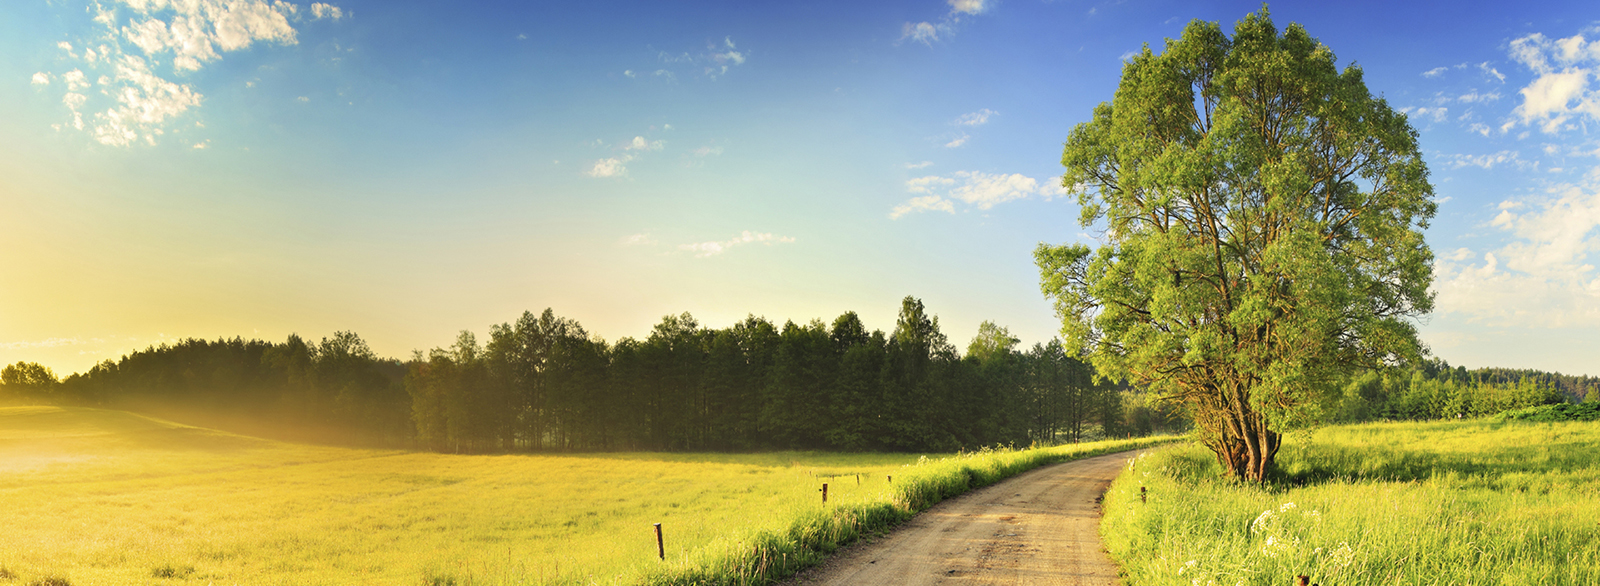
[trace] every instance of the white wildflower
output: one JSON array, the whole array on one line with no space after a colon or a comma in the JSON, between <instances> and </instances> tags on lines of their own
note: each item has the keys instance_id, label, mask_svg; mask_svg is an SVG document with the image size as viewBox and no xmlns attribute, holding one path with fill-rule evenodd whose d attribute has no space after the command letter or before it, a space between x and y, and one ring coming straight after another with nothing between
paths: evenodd
<instances>
[{"instance_id":1,"label":"white wildflower","mask_svg":"<svg viewBox=\"0 0 1600 586\"><path fill-rule=\"evenodd\" d=\"M1279 506L1279 512L1286 512L1296 508L1296 504L1292 502L1286 502Z\"/></svg>"},{"instance_id":2,"label":"white wildflower","mask_svg":"<svg viewBox=\"0 0 1600 586\"><path fill-rule=\"evenodd\" d=\"M1258 534L1265 530L1272 520L1273 511L1269 509L1261 513L1251 524L1251 533Z\"/></svg>"}]
</instances>

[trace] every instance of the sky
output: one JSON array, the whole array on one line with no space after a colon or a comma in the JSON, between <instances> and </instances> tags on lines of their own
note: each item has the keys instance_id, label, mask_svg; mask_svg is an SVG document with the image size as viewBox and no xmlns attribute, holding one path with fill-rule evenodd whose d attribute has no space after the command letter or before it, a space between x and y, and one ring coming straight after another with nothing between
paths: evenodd
<instances>
[{"instance_id":1,"label":"sky","mask_svg":"<svg viewBox=\"0 0 1600 586\"><path fill-rule=\"evenodd\" d=\"M964 348L985 319L1008 328L1027 346L1055 337L1061 325L1041 291L1031 252L1040 243L1097 242L1078 222L1077 200L1058 188L1062 142L1116 88L1125 58L1147 45L1158 51L1193 19L1221 22L1226 32L1258 2L967 0L599 3L240 0L14 0L0 7L0 363L39 362L63 377L139 349L187 338L321 339L341 330L356 331L379 355L403 358L548 307L607 340L646 336L663 315L690 312L703 326L724 328L750 315L800 323L857 311L868 327L891 331L903 296L922 299L953 343ZM1436 311L1419 322L1423 340L1437 357L1471 368L1495 366L1600 374L1600 7L1584 2L1279 2L1269 7L1277 26L1300 23L1416 127L1440 207L1426 237L1435 254Z\"/></svg>"}]
</instances>

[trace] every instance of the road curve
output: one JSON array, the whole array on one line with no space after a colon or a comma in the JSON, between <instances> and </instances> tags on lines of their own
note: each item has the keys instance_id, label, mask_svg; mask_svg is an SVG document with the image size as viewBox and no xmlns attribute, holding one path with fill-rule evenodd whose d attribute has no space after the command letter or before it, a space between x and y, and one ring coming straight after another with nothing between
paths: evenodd
<instances>
[{"instance_id":1,"label":"road curve","mask_svg":"<svg viewBox=\"0 0 1600 586\"><path fill-rule=\"evenodd\" d=\"M843 549L822 565L805 571L783 583L790 586L879 584L916 585L951 584L1119 585L1117 568L1107 557L1098 533L1100 514L1098 500L1136 450L1045 466L933 506L884 537Z\"/></svg>"}]
</instances>

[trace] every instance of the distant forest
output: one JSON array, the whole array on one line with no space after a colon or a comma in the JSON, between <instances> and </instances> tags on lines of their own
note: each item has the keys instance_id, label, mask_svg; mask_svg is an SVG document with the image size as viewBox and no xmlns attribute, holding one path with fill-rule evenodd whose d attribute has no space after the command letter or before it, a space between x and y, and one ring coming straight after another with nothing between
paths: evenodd
<instances>
[{"instance_id":1,"label":"distant forest","mask_svg":"<svg viewBox=\"0 0 1600 586\"><path fill-rule=\"evenodd\" d=\"M416 353L407 361L378 358L354 332L340 332L315 344L294 336L278 344L255 340L189 340L139 351L53 384L53 376L7 384L6 388L57 402L125 408L267 435L291 435L468 453L552 450L620 450L731 451L778 449L933 451L1140 434L1182 423L1145 406L1122 386L1095 382L1091 367L1066 355L1057 341L1023 350L1006 329L985 322L963 356L948 341L919 299L905 298L894 331L868 330L854 311L825 322L775 324L754 315L726 329L702 328L690 314L666 316L643 341L627 337L610 344L550 310L491 327L485 341L464 330L451 346Z\"/></svg>"},{"instance_id":2,"label":"distant forest","mask_svg":"<svg viewBox=\"0 0 1600 586\"><path fill-rule=\"evenodd\" d=\"M491 327L485 341L464 330L451 345L401 360L378 358L354 332L339 332L314 344L292 335L284 342L189 339L136 352L59 381L45 368L22 362L0 370L0 394L22 400L123 408L188 422L272 437L430 449L466 453L557 450L735 451L781 449L864 451L947 451L993 445L1024 445L1181 430L1185 421L1124 385L1096 382L1092 367L1067 355L1058 340L1022 349L1006 329L986 322L962 354L951 345L919 299L906 297L893 332L868 331L854 311L825 322L775 324L754 315L725 329L702 328L689 313L664 318L643 341L627 337L610 344L550 310ZM1334 390L1325 403L1326 420L1433 419L1483 415L1548 403L1600 400L1600 378L1492 368L1469 370L1435 359L1420 364L1357 374Z\"/></svg>"}]
</instances>

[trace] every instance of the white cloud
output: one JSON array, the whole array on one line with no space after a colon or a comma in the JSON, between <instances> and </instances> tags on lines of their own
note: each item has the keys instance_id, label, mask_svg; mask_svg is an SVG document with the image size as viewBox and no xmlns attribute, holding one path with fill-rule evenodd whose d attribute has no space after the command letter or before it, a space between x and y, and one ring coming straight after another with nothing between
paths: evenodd
<instances>
[{"instance_id":1,"label":"white cloud","mask_svg":"<svg viewBox=\"0 0 1600 586\"><path fill-rule=\"evenodd\" d=\"M73 44L64 40L56 45L89 67L104 99L78 92L91 86L81 69L59 75L67 83L63 103L68 106L73 128L87 130L100 144L126 146L138 142L154 144L170 120L201 104L202 96L191 84L174 81L170 75L196 71L221 58L224 53L243 50L257 43L295 45L298 37L290 19L299 20L298 6L281 0L117 0L128 9L124 11L95 4L94 21L104 29L94 37L103 41L97 48L85 46L82 55L75 53ZM346 13L331 4L314 3L311 11L315 18L342 19ZM86 129L83 120L86 109L95 109L92 125Z\"/></svg>"},{"instance_id":2,"label":"white cloud","mask_svg":"<svg viewBox=\"0 0 1600 586\"><path fill-rule=\"evenodd\" d=\"M929 45L934 41L939 40L938 36L938 32L935 26L928 22L921 22L915 23L905 22L902 28L902 35L899 40L903 41L909 39Z\"/></svg>"},{"instance_id":3,"label":"white cloud","mask_svg":"<svg viewBox=\"0 0 1600 586\"><path fill-rule=\"evenodd\" d=\"M934 164L930 161L923 161L919 163L907 163L903 166L907 169L920 169L928 167Z\"/></svg>"},{"instance_id":4,"label":"white cloud","mask_svg":"<svg viewBox=\"0 0 1600 586\"><path fill-rule=\"evenodd\" d=\"M962 146L970 139L969 135L964 134L952 140L943 145L946 148L957 148Z\"/></svg>"},{"instance_id":5,"label":"white cloud","mask_svg":"<svg viewBox=\"0 0 1600 586\"><path fill-rule=\"evenodd\" d=\"M650 141L641 136L636 136L628 143L622 146L622 150L658 151L664 148L664 142L659 140Z\"/></svg>"},{"instance_id":6,"label":"white cloud","mask_svg":"<svg viewBox=\"0 0 1600 586\"><path fill-rule=\"evenodd\" d=\"M1401 112L1409 115L1413 114L1419 119L1425 119L1430 118L1436 122L1441 122L1445 120L1448 114L1448 108L1440 106L1431 108L1427 107L1409 107L1401 108Z\"/></svg>"},{"instance_id":7,"label":"white cloud","mask_svg":"<svg viewBox=\"0 0 1600 586\"><path fill-rule=\"evenodd\" d=\"M714 52L711 55L712 60L721 68L720 73L726 74L730 65L742 65L745 61L745 56L740 52L735 50L736 48L735 44L730 37L726 37L724 43L726 51L720 53Z\"/></svg>"},{"instance_id":8,"label":"white cloud","mask_svg":"<svg viewBox=\"0 0 1600 586\"><path fill-rule=\"evenodd\" d=\"M625 176L627 175L627 170L625 164L633 160L634 157L630 155L624 155L620 157L614 157L603 159L596 161L590 170L585 172L587 175L598 178L607 178Z\"/></svg>"},{"instance_id":9,"label":"white cloud","mask_svg":"<svg viewBox=\"0 0 1600 586\"><path fill-rule=\"evenodd\" d=\"M914 193L921 193L930 194L935 192L936 190L941 191L955 183L954 179L936 176L927 176L906 181L907 191Z\"/></svg>"},{"instance_id":10,"label":"white cloud","mask_svg":"<svg viewBox=\"0 0 1600 586\"><path fill-rule=\"evenodd\" d=\"M912 212L927 211L940 211L955 213L954 202L958 201L981 210L986 210L1003 203L1032 197L1036 195L1048 200L1065 195L1068 191L1060 186L1061 177L1052 177L1042 182L1021 174L993 174L976 171L958 171L949 177L939 176L928 176L911 179L905 182L907 192L922 195L911 199L895 207L889 217L898 218Z\"/></svg>"},{"instance_id":11,"label":"white cloud","mask_svg":"<svg viewBox=\"0 0 1600 586\"><path fill-rule=\"evenodd\" d=\"M942 211L954 214L953 204L948 200L936 195L929 195L913 198L904 203L893 208L890 214L890 219L896 219L909 213L923 211Z\"/></svg>"},{"instance_id":12,"label":"white cloud","mask_svg":"<svg viewBox=\"0 0 1600 586\"><path fill-rule=\"evenodd\" d=\"M336 21L340 20L344 17L344 13L342 9L336 6L318 2L320 3L313 3L311 9L315 19L321 19L326 18ZM519 35L519 37L525 39L525 36Z\"/></svg>"},{"instance_id":13,"label":"white cloud","mask_svg":"<svg viewBox=\"0 0 1600 586\"><path fill-rule=\"evenodd\" d=\"M1518 91L1524 100L1512 113L1514 120L1507 122L1504 128L1508 129L1518 123L1539 127L1542 132L1552 134L1567 128L1574 116L1587 116L1600 120L1600 93L1589 88L1589 80L1600 75L1600 41L1586 42L1582 35L1553 40L1537 33L1511 41L1510 52L1512 58L1532 71L1537 76L1530 84Z\"/></svg>"},{"instance_id":14,"label":"white cloud","mask_svg":"<svg viewBox=\"0 0 1600 586\"><path fill-rule=\"evenodd\" d=\"M43 72L37 72L32 75L31 82L34 85L49 85L51 78L50 74Z\"/></svg>"},{"instance_id":15,"label":"white cloud","mask_svg":"<svg viewBox=\"0 0 1600 586\"><path fill-rule=\"evenodd\" d=\"M1499 165L1511 164L1519 168L1529 168L1538 164L1520 159L1519 152L1503 150L1492 154L1476 155L1450 154L1443 157L1455 170L1469 166L1476 166L1485 169L1490 169Z\"/></svg>"},{"instance_id":16,"label":"white cloud","mask_svg":"<svg viewBox=\"0 0 1600 586\"><path fill-rule=\"evenodd\" d=\"M987 7L985 0L947 0L948 5L952 8L952 13L977 15L985 11Z\"/></svg>"},{"instance_id":17,"label":"white cloud","mask_svg":"<svg viewBox=\"0 0 1600 586\"><path fill-rule=\"evenodd\" d=\"M1503 83L1505 80L1505 76L1496 69L1488 64L1490 62L1483 62L1478 65L1479 69L1487 75L1496 79L1496 81Z\"/></svg>"},{"instance_id":18,"label":"white cloud","mask_svg":"<svg viewBox=\"0 0 1600 586\"><path fill-rule=\"evenodd\" d=\"M1457 100L1464 103L1476 103L1494 101L1498 100L1501 96L1498 92L1480 93L1472 89L1469 93L1459 96Z\"/></svg>"},{"instance_id":19,"label":"white cloud","mask_svg":"<svg viewBox=\"0 0 1600 586\"><path fill-rule=\"evenodd\" d=\"M92 134L98 142L111 146L127 146L142 138L147 144L155 144L154 137L164 133L163 124L167 119L175 117L200 104L202 97L188 86L171 82L152 73L143 58L125 54L116 66L115 76L107 83L107 78L101 77L101 85L113 85L116 105L96 114Z\"/></svg>"},{"instance_id":20,"label":"white cloud","mask_svg":"<svg viewBox=\"0 0 1600 586\"><path fill-rule=\"evenodd\" d=\"M956 119L954 123L958 125L977 126L985 124L989 118L999 113L998 112L985 108L978 111L962 115Z\"/></svg>"},{"instance_id":21,"label":"white cloud","mask_svg":"<svg viewBox=\"0 0 1600 586\"><path fill-rule=\"evenodd\" d=\"M960 171L954 174L963 180L963 184L951 190L950 195L982 210L986 210L998 204L1031 196L1039 192L1040 187L1037 180L1018 174L987 174L975 171Z\"/></svg>"},{"instance_id":22,"label":"white cloud","mask_svg":"<svg viewBox=\"0 0 1600 586\"><path fill-rule=\"evenodd\" d=\"M720 155L723 151L722 147L703 146L692 151L695 156L700 157L704 157L714 155Z\"/></svg>"},{"instance_id":23,"label":"white cloud","mask_svg":"<svg viewBox=\"0 0 1600 586\"><path fill-rule=\"evenodd\" d=\"M75 69L61 75L61 79L66 85L68 91L73 92L89 88L91 84L87 80L86 76L81 70Z\"/></svg>"},{"instance_id":24,"label":"white cloud","mask_svg":"<svg viewBox=\"0 0 1600 586\"><path fill-rule=\"evenodd\" d=\"M1447 67L1438 67L1422 73L1423 77L1437 77L1448 71L1450 69Z\"/></svg>"},{"instance_id":25,"label":"white cloud","mask_svg":"<svg viewBox=\"0 0 1600 586\"><path fill-rule=\"evenodd\" d=\"M1435 266L1435 286L1439 311L1461 313L1477 321L1508 327L1600 326L1600 273L1591 261L1593 253L1600 252L1600 182L1582 186L1565 185L1552 189L1547 196L1501 202L1500 211L1490 225L1506 233L1506 245L1483 254L1481 265L1470 261L1476 255L1466 248L1441 257Z\"/></svg>"},{"instance_id":26,"label":"white cloud","mask_svg":"<svg viewBox=\"0 0 1600 586\"><path fill-rule=\"evenodd\" d=\"M795 243L795 237L777 236L771 233L757 233L746 230L731 239L723 241L711 241L679 245L679 249L694 252L696 257L707 257L721 254L732 248L748 244L758 244L770 245L776 243Z\"/></svg>"}]
</instances>

